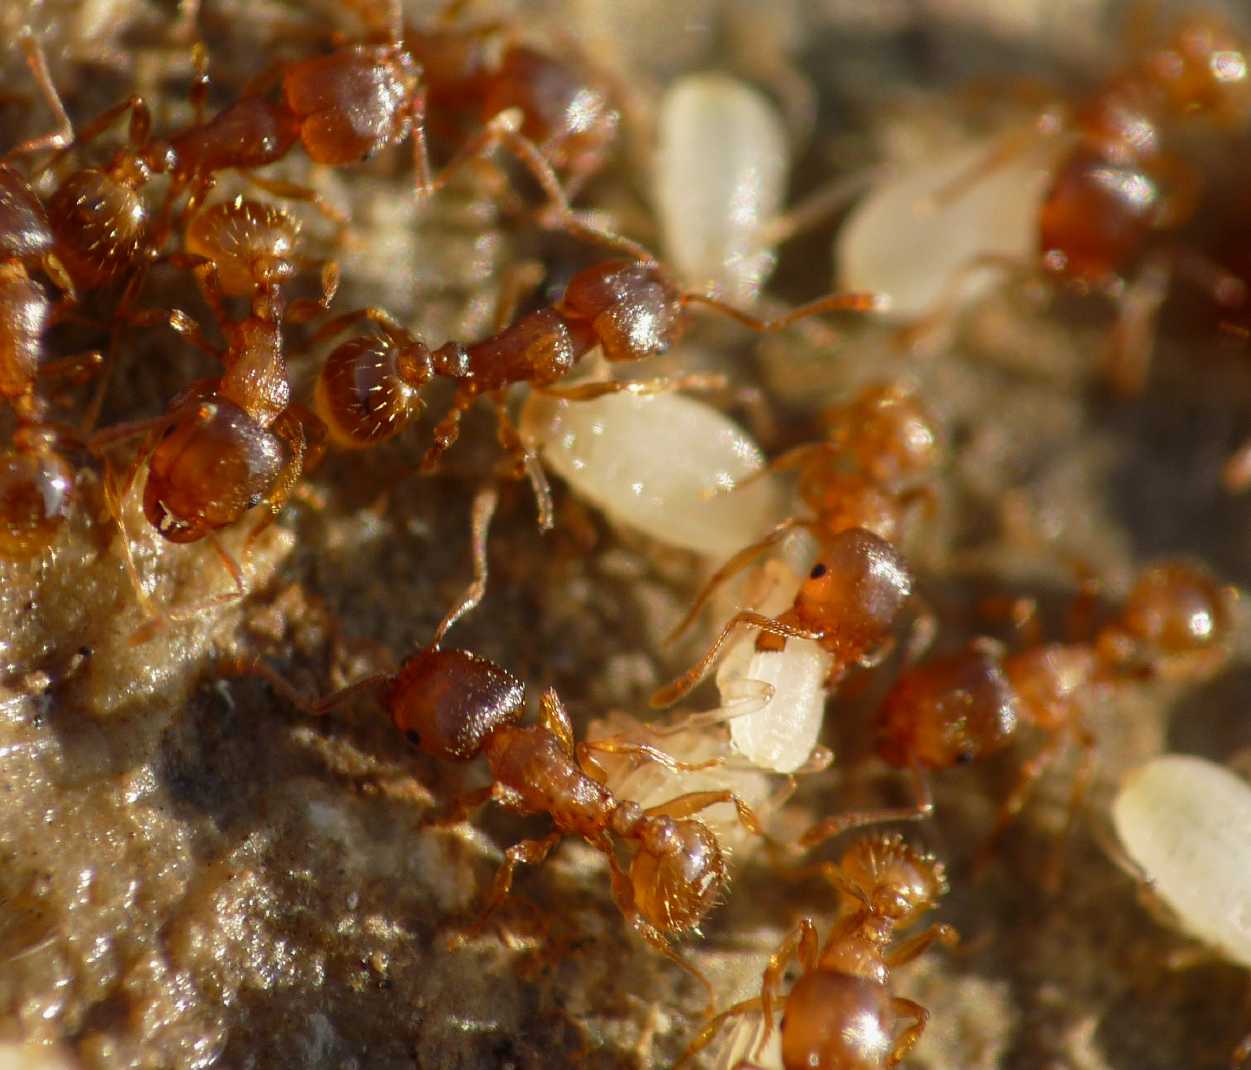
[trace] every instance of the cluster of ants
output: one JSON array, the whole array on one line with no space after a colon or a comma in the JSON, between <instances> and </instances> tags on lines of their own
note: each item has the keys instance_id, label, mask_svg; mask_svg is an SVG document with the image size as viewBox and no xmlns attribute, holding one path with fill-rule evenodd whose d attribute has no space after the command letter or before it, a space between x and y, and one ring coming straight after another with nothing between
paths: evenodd
<instances>
[{"instance_id":1,"label":"cluster of ants","mask_svg":"<svg viewBox=\"0 0 1251 1070\"><path fill-rule=\"evenodd\" d=\"M34 37L21 40L35 81L58 118L57 130L14 146L0 162L0 387L15 424L0 463L0 551L7 559L35 559L51 548L76 503L74 463L102 463L125 441L141 445L112 506L141 478L144 516L171 543L212 540L243 597L244 572L215 536L261 506L269 523L327 448L368 449L394 437L422 415L427 385L445 379L455 388L450 410L435 426L421 468L430 471L457 440L463 415L481 398L493 405L508 475L531 481L542 527L553 524L551 497L539 455L514 424L508 401L515 386L575 404L614 393L655 394L701 385L699 376L566 382L591 352L625 365L669 351L700 304L757 331L777 331L816 313L876 309L875 294L836 293L767 320L680 287L670 270L638 243L595 227L570 201L608 157L619 122L609 91L572 61L523 44L501 23L460 26L455 5L433 29L404 26L397 10L363 12L363 36L259 73L236 100L210 115L207 65L199 48L188 125L157 133L145 101L135 95L78 127L71 126ZM243 658L230 671L263 676L286 701L314 716L373 691L405 741L442 762L487 761L490 785L453 802L441 821L459 822L487 801L552 819L551 834L510 847L484 903L483 922L507 899L517 866L540 863L565 836L580 837L605 857L613 898L630 928L713 990L676 948L726 895L728 856L704 812L730 803L742 828L787 858L859 827L931 817L930 775L1002 751L1029 725L1046 739L1023 766L987 842L992 845L1025 804L1034 783L1071 744L1080 750L1069 815L1077 812L1091 778L1095 740L1084 713L1110 687L1164 672L1207 675L1225 654L1232 626L1229 591L1197 564L1169 560L1144 568L1123 605L1101 618L1094 597L1080 601L1071 638L1048 640L1025 605L1011 606L1019 642L978 639L952 654L926 658L924 640L906 642L897 677L874 717L877 756L911 778L912 806L834 814L785 844L732 788L689 791L647 808L610 787L605 755L688 774L725 761L683 762L656 743L616 736L580 741L555 689L541 694L537 723L525 724L526 688L509 670L475 653L443 647L448 629L486 596L488 528L498 493L492 485L474 499L474 581L424 646L394 672L311 702L260 660ZM325 167L345 167L408 141L412 148L415 198L431 198L470 162L502 150L516 161L546 198L535 219L613 253L573 276L556 299L515 317L507 306L492 336L431 347L377 306L329 316L340 272L301 255L298 218L288 206L247 196L212 199L220 175L234 171L280 200L308 202L333 215L313 190L252 174L296 152ZM742 609L729 617L705 657L652 698L668 707L694 688L741 629L754 629L759 652L814 641L830 658L826 692L894 653L900 619L923 620L903 535L930 503L945 455L943 430L916 391L894 382L871 386L830 414L827 439L780 454L765 471L798 473L799 511L720 567L680 627L691 625L711 594L799 529L816 540L817 556L783 613ZM1145 299L1124 287L1129 263L1171 254L1170 237L1195 210L1202 183L1162 145L1162 129L1183 114L1242 121L1251 102L1245 51L1214 22L1196 19L1086 99L1069 119L1074 148L1058 165L1038 222L1047 270L1095 289L1117 288L1130 320ZM712 1015L686 1054L707 1048L728 1018L759 1013L767 1041L781 1002L781 1060L788 1069L893 1067L923 1034L928 1011L892 991L893 969L957 935L946 923L900 939L945 892L944 865L895 833L869 832L819 869L839 895L839 919L821 944L814 921L805 917L767 962L759 996ZM220 375L188 384L157 418L95 428L121 336L131 327L165 325L220 363ZM46 333L96 291L111 295L116 309L105 350L46 360ZM145 284L158 263L190 272L225 341L217 346L187 313L144 307ZM350 334L324 358L308 408L294 399L283 343L291 324L311 324L315 342ZM99 384L82 422L58 418L49 384L66 375ZM1233 308L1246 296L1231 271L1211 269L1218 300ZM319 296L292 298L292 281L309 266L320 270ZM126 118L126 144L98 160L92 146ZM455 146L435 171L426 137ZM785 968L796 958L803 975L781 996Z\"/></svg>"}]
</instances>

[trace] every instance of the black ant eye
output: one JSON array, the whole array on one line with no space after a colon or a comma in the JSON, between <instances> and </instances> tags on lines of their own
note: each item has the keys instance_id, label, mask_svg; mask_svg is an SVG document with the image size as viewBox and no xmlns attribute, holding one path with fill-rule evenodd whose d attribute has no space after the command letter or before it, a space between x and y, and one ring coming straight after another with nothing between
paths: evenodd
<instances>
[{"instance_id":1,"label":"black ant eye","mask_svg":"<svg viewBox=\"0 0 1251 1070\"><path fill-rule=\"evenodd\" d=\"M955 759L957 764L962 765L966 765L971 763L975 760L976 754L971 750L962 750L956 754Z\"/></svg>"},{"instance_id":2,"label":"black ant eye","mask_svg":"<svg viewBox=\"0 0 1251 1070\"><path fill-rule=\"evenodd\" d=\"M826 565L822 563L818 563L812 567L810 574L810 579L820 579L829 571Z\"/></svg>"},{"instance_id":3,"label":"black ant eye","mask_svg":"<svg viewBox=\"0 0 1251 1070\"><path fill-rule=\"evenodd\" d=\"M410 729L404 733L405 739L412 745L419 748L421 745L421 735L415 730Z\"/></svg>"}]
</instances>

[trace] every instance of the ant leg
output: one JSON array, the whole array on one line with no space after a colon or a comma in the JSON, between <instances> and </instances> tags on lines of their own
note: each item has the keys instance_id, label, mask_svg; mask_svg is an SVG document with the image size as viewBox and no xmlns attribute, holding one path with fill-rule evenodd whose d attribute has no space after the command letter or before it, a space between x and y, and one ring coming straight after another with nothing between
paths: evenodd
<instances>
[{"instance_id":1,"label":"ant leg","mask_svg":"<svg viewBox=\"0 0 1251 1070\"><path fill-rule=\"evenodd\" d=\"M56 129L52 132L29 139L12 148L5 155L5 159L49 149L62 149L74 142L73 127L51 77L43 48L28 26L24 26L19 33L19 43L36 82L56 117Z\"/></svg>"},{"instance_id":2,"label":"ant leg","mask_svg":"<svg viewBox=\"0 0 1251 1070\"><path fill-rule=\"evenodd\" d=\"M1018 817L1037 781L1062 753L1067 743L1064 733L1056 731L1036 754L1022 764L1016 783L1002 804L994 827L986 842L977 854L974 866L975 872L983 871L997 849L1006 830Z\"/></svg>"},{"instance_id":3,"label":"ant leg","mask_svg":"<svg viewBox=\"0 0 1251 1070\"><path fill-rule=\"evenodd\" d=\"M471 539L474 577L458 601L446 614L436 629L431 646L437 648L448 630L463 616L477 607L485 593L488 579L487 538L491 521L498 502L498 491L493 485L482 488L475 497L472 508Z\"/></svg>"},{"instance_id":4,"label":"ant leg","mask_svg":"<svg viewBox=\"0 0 1251 1070\"><path fill-rule=\"evenodd\" d=\"M888 299L879 294L862 292L828 294L770 319L760 319L709 295L697 293L683 293L680 297L681 305L700 304L713 309L757 333L772 333L783 329L795 322L824 312L839 311L869 312L882 310L888 307Z\"/></svg>"},{"instance_id":5,"label":"ant leg","mask_svg":"<svg viewBox=\"0 0 1251 1070\"><path fill-rule=\"evenodd\" d=\"M659 689L651 696L650 705L654 708L663 708L673 704L698 684L738 626L744 624L780 638L793 638L821 640L822 634L794 626L752 611L740 611L732 617L704 656L689 670L667 685Z\"/></svg>"},{"instance_id":6,"label":"ant leg","mask_svg":"<svg viewBox=\"0 0 1251 1070\"><path fill-rule=\"evenodd\" d=\"M549 531L554 525L554 508L550 487L538 455L521 437L508 411L507 401L502 392L496 391L492 395L497 417L497 439L502 449L513 457L513 470L511 476L518 479L524 475L530 483L535 498L540 531Z\"/></svg>"},{"instance_id":7,"label":"ant leg","mask_svg":"<svg viewBox=\"0 0 1251 1070\"><path fill-rule=\"evenodd\" d=\"M747 830L757 835L766 836L764 829L754 811L735 793L727 789L686 793L646 810L646 816L674 818L679 820L690 817L714 805L729 803L735 807L738 820ZM711 764L720 764L720 760L713 759ZM690 768L701 768L697 765Z\"/></svg>"},{"instance_id":8,"label":"ant leg","mask_svg":"<svg viewBox=\"0 0 1251 1070\"><path fill-rule=\"evenodd\" d=\"M875 824L902 821L922 820L933 814L933 800L928 780L924 772L915 767L912 771L916 800L911 807L886 808L874 810L854 811L824 819L802 834L794 845L798 850L805 851L829 839L851 830Z\"/></svg>"},{"instance_id":9,"label":"ant leg","mask_svg":"<svg viewBox=\"0 0 1251 1070\"><path fill-rule=\"evenodd\" d=\"M770 547L779 542L795 528L805 528L819 534L819 526L812 522L790 518L778 524L760 540L735 554L710 577L683 618L667 637L667 642L673 643L692 624L715 589L746 567Z\"/></svg>"},{"instance_id":10,"label":"ant leg","mask_svg":"<svg viewBox=\"0 0 1251 1070\"><path fill-rule=\"evenodd\" d=\"M461 387L455 392L450 410L435 428L432 433L433 442L424 455L420 465L421 471L428 473L435 469L442 454L448 450L459 438L461 421L464 414L478 397L478 392L470 387Z\"/></svg>"},{"instance_id":11,"label":"ant leg","mask_svg":"<svg viewBox=\"0 0 1251 1070\"><path fill-rule=\"evenodd\" d=\"M595 753L630 755L655 762L672 772L692 772L721 766L726 762L725 757L716 757L695 763L684 762L649 744L609 737L601 739L581 741L577 744L576 755L579 766L589 775L604 785L608 781L607 772L595 757ZM715 801L732 801L719 799Z\"/></svg>"},{"instance_id":12,"label":"ant leg","mask_svg":"<svg viewBox=\"0 0 1251 1070\"><path fill-rule=\"evenodd\" d=\"M505 850L505 860L496 874L486 904L480 917L470 928L469 934L479 933L510 892L515 869L520 862L532 865L541 864L550 852L565 836L557 830L540 840L524 840Z\"/></svg>"},{"instance_id":13,"label":"ant leg","mask_svg":"<svg viewBox=\"0 0 1251 1070\"><path fill-rule=\"evenodd\" d=\"M166 326L173 330L194 346L209 355L221 359L221 350L209 342L199 324L186 312L176 308L171 310L145 309L129 314L126 321L133 326Z\"/></svg>"},{"instance_id":14,"label":"ant leg","mask_svg":"<svg viewBox=\"0 0 1251 1070\"><path fill-rule=\"evenodd\" d=\"M1065 823L1057 839L1043 878L1044 888L1053 893L1059 890L1064 874L1065 849L1072 835L1073 828L1092 781L1097 761L1095 749L1096 739L1083 725L1076 729L1076 740L1081 752L1077 769L1074 774L1068 802Z\"/></svg>"},{"instance_id":15,"label":"ant leg","mask_svg":"<svg viewBox=\"0 0 1251 1070\"><path fill-rule=\"evenodd\" d=\"M1150 258L1127 289L1117 300L1117 315L1109 335L1103 358L1103 372L1111 389L1120 397L1133 397L1142 394L1150 369L1159 311L1168 293L1173 272L1172 257L1165 252Z\"/></svg>"},{"instance_id":16,"label":"ant leg","mask_svg":"<svg viewBox=\"0 0 1251 1070\"><path fill-rule=\"evenodd\" d=\"M628 393L635 396L647 396L683 390L716 391L725 389L728 384L725 376L718 373L693 373L679 376L670 376L641 380L609 380L579 384L565 387L557 386L534 386L536 392L558 399L569 401L584 401L620 393Z\"/></svg>"},{"instance_id":17,"label":"ant leg","mask_svg":"<svg viewBox=\"0 0 1251 1070\"><path fill-rule=\"evenodd\" d=\"M815 924L811 918L803 917L786 937L770 957L762 975L761 994L760 1001L764 1023L763 1033L755 1049L755 1056L759 1058L772 1033L774 1001L785 970L791 959L798 957L806 974L816 969L820 954L820 948Z\"/></svg>"},{"instance_id":18,"label":"ant leg","mask_svg":"<svg viewBox=\"0 0 1251 1070\"><path fill-rule=\"evenodd\" d=\"M896 1040L886 1062L887 1067L896 1066L910 1051L920 1039L926 1027L930 1011L914 1001L901 997L891 997L891 1009L898 1017L910 1019L914 1022Z\"/></svg>"},{"instance_id":19,"label":"ant leg","mask_svg":"<svg viewBox=\"0 0 1251 1070\"><path fill-rule=\"evenodd\" d=\"M340 270L337 261L329 260L323 266L321 272L321 294L317 299L301 298L293 300L286 309L286 317L289 323L304 323L329 309L340 283Z\"/></svg>"},{"instance_id":20,"label":"ant leg","mask_svg":"<svg viewBox=\"0 0 1251 1070\"><path fill-rule=\"evenodd\" d=\"M267 177L263 178L248 170L239 170L240 175L247 183L275 196L282 198L310 203L321 215L338 228L338 236L341 241L346 234L350 220L348 215L324 199L321 195L311 188L287 181Z\"/></svg>"},{"instance_id":21,"label":"ant leg","mask_svg":"<svg viewBox=\"0 0 1251 1070\"><path fill-rule=\"evenodd\" d=\"M407 331L385 310L376 306L369 306L341 314L327 321L312 336L312 342L319 343L343 331L350 326L362 320L367 320L377 325L396 343L412 344L412 335Z\"/></svg>"},{"instance_id":22,"label":"ant leg","mask_svg":"<svg viewBox=\"0 0 1251 1070\"><path fill-rule=\"evenodd\" d=\"M54 167L70 152L75 148L93 140L115 123L119 117L128 111L149 114L146 102L139 95L132 95L125 100L102 112L82 128L70 142L64 145L37 169L36 173L40 174ZM139 120L140 128L145 124L150 127L150 118Z\"/></svg>"},{"instance_id":23,"label":"ant leg","mask_svg":"<svg viewBox=\"0 0 1251 1070\"><path fill-rule=\"evenodd\" d=\"M955 947L959 942L959 935L954 927L945 923L937 923L928 927L925 931L912 937L885 953L884 960L887 966L891 969L904 965L914 960L927 950L933 943L938 942L949 948Z\"/></svg>"},{"instance_id":24,"label":"ant leg","mask_svg":"<svg viewBox=\"0 0 1251 1070\"><path fill-rule=\"evenodd\" d=\"M754 997L738 1003L711 1018L687 1047L674 1065L674 1070L679 1070L689 1062L692 1058L709 1045L726 1022L753 1012L761 1011L762 1003L760 997Z\"/></svg>"}]
</instances>

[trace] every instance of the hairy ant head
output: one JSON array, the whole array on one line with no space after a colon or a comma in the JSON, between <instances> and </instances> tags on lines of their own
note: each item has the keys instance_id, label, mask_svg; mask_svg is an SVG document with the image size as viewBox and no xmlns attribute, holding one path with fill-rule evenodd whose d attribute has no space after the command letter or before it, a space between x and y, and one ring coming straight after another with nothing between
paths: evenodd
<instances>
[{"instance_id":1,"label":"hairy ant head","mask_svg":"<svg viewBox=\"0 0 1251 1070\"><path fill-rule=\"evenodd\" d=\"M849 848L839 866L842 876L849 887L871 912L904 928L948 889L944 866L931 855L917 851L896 834L865 837Z\"/></svg>"},{"instance_id":2,"label":"hairy ant head","mask_svg":"<svg viewBox=\"0 0 1251 1070\"><path fill-rule=\"evenodd\" d=\"M405 662L396 676L386 703L398 730L423 752L439 759L465 761L473 759L482 749L488 736L501 727L519 722L524 708L524 687L515 677L494 663L465 651L427 648Z\"/></svg>"}]
</instances>

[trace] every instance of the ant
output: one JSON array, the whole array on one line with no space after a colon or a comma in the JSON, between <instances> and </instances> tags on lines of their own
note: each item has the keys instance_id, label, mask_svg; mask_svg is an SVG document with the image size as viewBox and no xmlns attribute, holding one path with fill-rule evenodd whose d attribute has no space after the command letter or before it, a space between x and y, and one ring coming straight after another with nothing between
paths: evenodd
<instances>
[{"instance_id":1,"label":"ant","mask_svg":"<svg viewBox=\"0 0 1251 1070\"><path fill-rule=\"evenodd\" d=\"M1232 632L1231 594L1198 566L1172 560L1144 568L1116 618L1086 642L1037 642L1011 653L991 639L976 639L961 650L905 669L874 716L878 755L890 765L916 771L946 769L980 760L1006 748L1024 722L1049 735L1041 749L1021 766L1016 783L1002 804L986 850L990 851L1022 809L1035 782L1075 742L1082 753L1069 798L1070 825L1093 775L1096 738L1085 723L1085 711L1105 685L1163 671L1208 672L1223 658Z\"/></svg>"},{"instance_id":2,"label":"ant","mask_svg":"<svg viewBox=\"0 0 1251 1070\"><path fill-rule=\"evenodd\" d=\"M895 619L912 592L913 575L899 551L882 537L862 528L848 528L823 537L818 560L801 585L791 607L775 618L745 609L732 616L705 655L691 669L654 693L650 702L655 708L670 706L691 690L702 678L736 628L743 623L759 631L756 650L783 650L788 637L816 641L834 657L825 685L834 688L855 664L876 664L890 647L889 633Z\"/></svg>"},{"instance_id":3,"label":"ant","mask_svg":"<svg viewBox=\"0 0 1251 1070\"><path fill-rule=\"evenodd\" d=\"M893 544L899 542L910 511L918 501L934 506L934 492L925 482L944 457L943 433L935 417L908 386L898 381L868 385L849 401L825 412L826 440L798 446L778 456L760 472L739 481L734 490L771 471L799 471L798 496L811 512L811 518L789 517L759 541L738 552L712 575L669 638L676 638L694 622L713 591L796 528L806 528L822 539L853 528L862 528Z\"/></svg>"},{"instance_id":4,"label":"ant","mask_svg":"<svg viewBox=\"0 0 1251 1070\"><path fill-rule=\"evenodd\" d=\"M613 898L632 929L646 942L697 978L713 996L710 981L671 947L671 940L692 932L717 902L727 881L727 861L713 832L693 815L720 803L732 803L744 827L764 835L755 813L731 790L691 791L649 809L617 797L606 787L607 775L595 753L627 754L655 761L674 771L695 771L712 763L682 763L648 744L615 738L575 743L571 720L554 688L540 696L538 724L521 725L525 707L525 686L504 668L472 652L441 647L448 630L482 601L487 585L486 533L498 498L494 488L486 488L475 498L472 523L474 580L436 628L431 643L406 660L396 673L370 676L312 704L282 678L259 662L236 663L230 671L261 676L292 704L309 715L322 715L364 690L381 690L381 701L401 735L420 752L443 761L466 762L485 756L493 783L455 800L438 824L456 824L490 800L524 814L548 814L555 827L545 838L522 841L507 850L475 929L480 929L508 895L518 864L540 864L564 836L578 836L605 855L610 868ZM627 868L618 859L618 841L632 845L634 852Z\"/></svg>"},{"instance_id":5,"label":"ant","mask_svg":"<svg viewBox=\"0 0 1251 1070\"><path fill-rule=\"evenodd\" d=\"M930 1013L916 1002L892 994L891 977L893 970L917 958L936 942L952 948L959 938L952 926L939 922L901 943L894 943L898 934L914 925L948 889L943 865L930 855L916 850L897 835L880 834L862 838L847 849L839 863L824 863L815 868L844 898L843 916L820 946L814 919L803 917L770 958L762 976L761 995L736 1004L708 1022L680 1059L679 1066L709 1045L725 1022L755 1011L762 1015L765 1030L754 1052L758 1059L773 1031L777 991L790 960L799 958L803 972L783 1001L783 1016L780 1024L782 1063L785 1070L825 1067L831 1070L876 1070L897 1065L922 1037ZM896 1023L902 1019L912 1023L896 1037ZM739 1070L755 1065L740 1061Z\"/></svg>"},{"instance_id":6,"label":"ant","mask_svg":"<svg viewBox=\"0 0 1251 1070\"><path fill-rule=\"evenodd\" d=\"M595 238L629 250L636 260L609 259L574 274L558 301L528 313L487 339L471 344L451 341L433 350L379 308L368 307L334 318L316 333L322 340L365 318L377 331L347 340L330 353L322 367L316 389L316 408L336 444L349 448L366 448L391 438L422 411L421 389L437 375L457 384L449 414L433 429L433 443L423 458L422 470L430 470L458 438L462 416L480 396L487 395L495 402L502 442L532 474L537 466L517 435L505 406L504 390L521 382L545 394L569 400L584 400L619 392L648 393L708 382L702 377L632 381L609 380L562 387L557 385L587 353L598 346L609 362L637 361L667 352L685 330L689 305L705 304L757 332L777 331L804 317L832 310L866 311L878 306L875 294L831 294L770 320L759 320L704 294L681 292L663 268L647 252L626 239L596 233ZM550 526L551 507L544 482L533 477L543 527Z\"/></svg>"}]
</instances>

